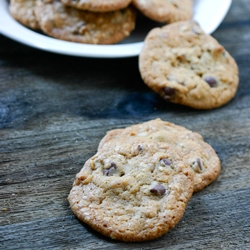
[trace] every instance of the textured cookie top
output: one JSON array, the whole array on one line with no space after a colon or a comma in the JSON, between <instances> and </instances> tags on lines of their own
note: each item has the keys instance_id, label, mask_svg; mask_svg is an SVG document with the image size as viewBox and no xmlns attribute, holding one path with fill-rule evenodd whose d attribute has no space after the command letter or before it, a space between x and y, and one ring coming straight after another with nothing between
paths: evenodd
<instances>
[{"instance_id":1,"label":"textured cookie top","mask_svg":"<svg viewBox=\"0 0 250 250\"><path fill-rule=\"evenodd\" d=\"M111 145L106 143L124 138L124 141L129 139L150 141L166 143L172 147L184 162L187 165L194 171L194 192L199 191L208 185L216 179L220 172L220 161L214 150L209 144L205 142L200 134L191 131L183 127L157 119L145 123L134 125L128 128L109 131L105 137L101 141L99 145L99 150L111 148Z\"/></svg>"},{"instance_id":2,"label":"textured cookie top","mask_svg":"<svg viewBox=\"0 0 250 250\"><path fill-rule=\"evenodd\" d=\"M192 0L132 0L133 5L138 9L146 16L151 19L160 22L165 22L170 23L180 21L188 20L192 18L192 10L193 4Z\"/></svg>"},{"instance_id":3,"label":"textured cookie top","mask_svg":"<svg viewBox=\"0 0 250 250\"><path fill-rule=\"evenodd\" d=\"M65 4L79 9L97 12L102 12L113 11L121 9L127 7L131 2L131 0L60 0Z\"/></svg>"},{"instance_id":4,"label":"textured cookie top","mask_svg":"<svg viewBox=\"0 0 250 250\"><path fill-rule=\"evenodd\" d=\"M186 205L192 194L193 190L193 172L178 159L178 155L165 144L153 142L137 141L130 143L125 143L124 140L116 140L115 146L109 151L99 151L97 154L87 161L81 171L77 175L72 189L68 198L72 210L78 218L103 234L114 239L125 241L142 241L154 239L161 236L176 225L183 215Z\"/></svg>"},{"instance_id":5,"label":"textured cookie top","mask_svg":"<svg viewBox=\"0 0 250 250\"><path fill-rule=\"evenodd\" d=\"M145 83L164 98L169 101L185 105L199 109L207 109L219 107L232 99L236 92L238 85L238 68L234 60L224 48L212 37L204 33L196 23L191 21L174 23L160 28L153 29L147 36L139 58L139 66L141 75Z\"/></svg>"},{"instance_id":6,"label":"textured cookie top","mask_svg":"<svg viewBox=\"0 0 250 250\"><path fill-rule=\"evenodd\" d=\"M58 0L47 0L42 2L36 7L35 12L43 32L49 35L59 39L82 43L93 44L109 44L116 43L128 36L135 26L136 13L134 9L130 7L119 11L103 13L97 13L85 11L81 11L70 7L67 7Z\"/></svg>"},{"instance_id":7,"label":"textured cookie top","mask_svg":"<svg viewBox=\"0 0 250 250\"><path fill-rule=\"evenodd\" d=\"M35 29L39 29L39 24L36 17L34 12L36 5L37 0L11 0L10 2L9 9L12 16L18 21L24 25L30 28Z\"/></svg>"}]
</instances>

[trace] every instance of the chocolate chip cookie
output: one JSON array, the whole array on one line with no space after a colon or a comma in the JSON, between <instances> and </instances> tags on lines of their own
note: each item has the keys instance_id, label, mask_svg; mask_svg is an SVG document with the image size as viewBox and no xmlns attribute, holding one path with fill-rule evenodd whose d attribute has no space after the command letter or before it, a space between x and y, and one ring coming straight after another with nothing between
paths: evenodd
<instances>
[{"instance_id":1,"label":"chocolate chip cookie","mask_svg":"<svg viewBox=\"0 0 250 250\"><path fill-rule=\"evenodd\" d=\"M77 175L68 198L72 210L79 219L86 223L99 232L113 239L131 242L136 241L144 241L158 238L173 228L182 217L184 213L187 203L193 192L193 173L189 167L185 166L178 155L165 143L151 141L137 140L126 143L126 141L117 139L115 146L110 150L102 150L87 161L82 169Z\"/></svg>"},{"instance_id":2,"label":"chocolate chip cookie","mask_svg":"<svg viewBox=\"0 0 250 250\"><path fill-rule=\"evenodd\" d=\"M200 134L191 131L185 128L169 122L165 122L160 119L156 119L144 123L131 126L124 129L118 129L109 131L99 144L99 150L106 150L113 147L107 142L115 142L117 139L127 141L129 139L136 140L140 139L141 140L157 142L166 143L172 147L184 162L184 163L190 167L194 173L194 192L199 191L214 181L218 176L220 172L220 161L215 151L209 144L205 142Z\"/></svg>"},{"instance_id":3,"label":"chocolate chip cookie","mask_svg":"<svg viewBox=\"0 0 250 250\"><path fill-rule=\"evenodd\" d=\"M79 10L66 6L58 0L46 0L39 3L35 10L35 12L41 28L43 32L53 37L64 40L81 43L92 44L110 44L119 42L129 35L135 26L136 12L131 6L118 11L113 12L99 13Z\"/></svg>"},{"instance_id":4,"label":"chocolate chip cookie","mask_svg":"<svg viewBox=\"0 0 250 250\"><path fill-rule=\"evenodd\" d=\"M61 0L65 5L72 6L72 7L84 10L92 11L97 12L101 12L114 11L125 8L126 7L131 3L131 0Z\"/></svg>"},{"instance_id":5,"label":"chocolate chip cookie","mask_svg":"<svg viewBox=\"0 0 250 250\"><path fill-rule=\"evenodd\" d=\"M132 0L133 5L138 9L146 16L151 19L155 21L162 22L170 23L180 21L188 20L192 18L192 10L193 4L192 0L161 0L163 1L155 0Z\"/></svg>"},{"instance_id":6,"label":"chocolate chip cookie","mask_svg":"<svg viewBox=\"0 0 250 250\"><path fill-rule=\"evenodd\" d=\"M39 29L40 27L34 12L36 5L37 0L11 0L10 2L9 9L12 16L18 21L24 25L32 29Z\"/></svg>"},{"instance_id":7,"label":"chocolate chip cookie","mask_svg":"<svg viewBox=\"0 0 250 250\"><path fill-rule=\"evenodd\" d=\"M142 78L147 85L153 90L161 95L165 100L199 109L210 109L219 107L227 103L235 96L238 86L239 81L237 64L224 47L217 42L212 36L204 33L197 23L190 21L184 21L170 24L163 27L151 30L145 40L143 48L139 57L139 67Z\"/></svg>"}]
</instances>

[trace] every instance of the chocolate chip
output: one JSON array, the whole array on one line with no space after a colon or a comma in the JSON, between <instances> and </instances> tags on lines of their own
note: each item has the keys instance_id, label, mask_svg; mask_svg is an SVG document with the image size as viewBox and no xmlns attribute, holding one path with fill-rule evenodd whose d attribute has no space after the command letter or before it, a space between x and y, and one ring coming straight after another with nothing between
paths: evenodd
<instances>
[{"instance_id":1,"label":"chocolate chip","mask_svg":"<svg viewBox=\"0 0 250 250\"><path fill-rule=\"evenodd\" d=\"M108 169L104 169L103 174L106 176L111 176L116 169L116 164L113 162L111 162L111 164L109 168Z\"/></svg>"},{"instance_id":2,"label":"chocolate chip","mask_svg":"<svg viewBox=\"0 0 250 250\"><path fill-rule=\"evenodd\" d=\"M157 184L156 186L151 189L150 188L150 192L156 195L160 196L165 194L166 190L164 186L160 184Z\"/></svg>"},{"instance_id":3,"label":"chocolate chip","mask_svg":"<svg viewBox=\"0 0 250 250\"><path fill-rule=\"evenodd\" d=\"M197 158L196 162L197 160L197 164L198 166L200 171L204 170L203 169L202 165L201 160L202 159L198 158Z\"/></svg>"},{"instance_id":4,"label":"chocolate chip","mask_svg":"<svg viewBox=\"0 0 250 250\"><path fill-rule=\"evenodd\" d=\"M216 87L217 85L217 80L213 77L209 76L204 79L207 83L208 83L210 87Z\"/></svg>"},{"instance_id":5,"label":"chocolate chip","mask_svg":"<svg viewBox=\"0 0 250 250\"><path fill-rule=\"evenodd\" d=\"M165 164L163 165L169 166L173 163L172 162L171 160L167 158L164 158L160 160L160 163Z\"/></svg>"},{"instance_id":6,"label":"chocolate chip","mask_svg":"<svg viewBox=\"0 0 250 250\"><path fill-rule=\"evenodd\" d=\"M138 150L140 151L144 150L143 149L142 145L138 145Z\"/></svg>"},{"instance_id":7,"label":"chocolate chip","mask_svg":"<svg viewBox=\"0 0 250 250\"><path fill-rule=\"evenodd\" d=\"M170 88L172 87L165 86L163 89L163 90L165 97L163 97L167 100L171 99L177 92L178 91L174 88Z\"/></svg>"}]
</instances>

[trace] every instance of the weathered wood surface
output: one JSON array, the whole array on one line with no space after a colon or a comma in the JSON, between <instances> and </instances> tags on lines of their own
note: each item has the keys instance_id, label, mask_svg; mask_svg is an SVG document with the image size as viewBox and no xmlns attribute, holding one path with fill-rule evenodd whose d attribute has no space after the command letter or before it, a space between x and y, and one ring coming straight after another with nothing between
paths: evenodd
<instances>
[{"instance_id":1,"label":"weathered wood surface","mask_svg":"<svg viewBox=\"0 0 250 250\"><path fill-rule=\"evenodd\" d=\"M199 111L164 102L161 98L146 87L140 77L138 69L138 58L120 59L97 59L79 58L53 54L30 48L0 36L0 249L183 249L250 249L250 76L250 9L249 0L234 0L226 19L213 35L223 44L236 60L240 69L240 86L235 99L222 108L208 111ZM66 199L71 187L74 177L86 160L95 153L98 143L108 130L152 119L158 117L179 124L198 132L215 148L222 162L222 171L217 181L192 197L182 221L173 230L157 240L145 243L137 243L131 244L113 241L100 235L81 223L73 216Z\"/></svg>"}]
</instances>

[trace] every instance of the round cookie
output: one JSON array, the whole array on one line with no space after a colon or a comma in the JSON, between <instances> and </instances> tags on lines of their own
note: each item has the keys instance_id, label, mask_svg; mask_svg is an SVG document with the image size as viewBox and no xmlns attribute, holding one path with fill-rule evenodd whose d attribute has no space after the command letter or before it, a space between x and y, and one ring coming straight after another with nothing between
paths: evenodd
<instances>
[{"instance_id":1,"label":"round cookie","mask_svg":"<svg viewBox=\"0 0 250 250\"><path fill-rule=\"evenodd\" d=\"M124 129L118 129L109 131L105 137L100 142L98 150L106 149L106 144L112 141L124 139L124 141L129 139L150 141L166 143L176 150L180 157L186 165L190 166L194 173L194 192L199 191L214 181L218 176L221 170L220 161L215 151L209 144L205 142L200 134L191 131L185 128L169 122L165 122L160 119L156 119L144 123L131 126Z\"/></svg>"},{"instance_id":2,"label":"round cookie","mask_svg":"<svg viewBox=\"0 0 250 250\"><path fill-rule=\"evenodd\" d=\"M192 10L193 4L192 0L132 0L133 5L138 9L146 16L151 19L155 21L161 22L172 23L174 22L188 20L192 18Z\"/></svg>"},{"instance_id":3,"label":"round cookie","mask_svg":"<svg viewBox=\"0 0 250 250\"><path fill-rule=\"evenodd\" d=\"M40 28L34 12L36 5L37 1L35 0L11 0L10 2L9 9L12 16L18 21L24 25L32 29L38 29Z\"/></svg>"},{"instance_id":4,"label":"round cookie","mask_svg":"<svg viewBox=\"0 0 250 250\"><path fill-rule=\"evenodd\" d=\"M126 7L131 3L131 0L60 0L66 5L71 6L78 9L86 10L96 12L103 12L114 11L125 8Z\"/></svg>"},{"instance_id":5,"label":"round cookie","mask_svg":"<svg viewBox=\"0 0 250 250\"><path fill-rule=\"evenodd\" d=\"M116 145L112 150L106 151L100 151L94 156L86 162L80 173L77 174L75 181L68 197L71 209L80 220L86 223L99 232L113 239L130 242L151 240L160 237L174 227L183 216L188 200L191 198L193 190L193 175L192 171L176 158L176 154L165 144L153 142L135 141L127 143L123 140L116 140Z\"/></svg>"},{"instance_id":6,"label":"round cookie","mask_svg":"<svg viewBox=\"0 0 250 250\"><path fill-rule=\"evenodd\" d=\"M192 21L173 23L163 27L151 30L146 39L139 57L139 67L142 78L147 85L153 90L161 95L165 100L199 109L210 109L219 107L230 101L234 96L237 90L239 81L238 74L238 68L235 61L224 48L212 37L202 31L198 24Z\"/></svg>"},{"instance_id":7,"label":"round cookie","mask_svg":"<svg viewBox=\"0 0 250 250\"><path fill-rule=\"evenodd\" d=\"M119 11L103 13L97 13L79 10L66 6L58 0L49 0L42 2L36 7L35 12L43 32L53 37L64 40L81 43L94 44L110 44L119 42L128 36L135 26L136 13L134 9L130 7Z\"/></svg>"}]
</instances>

